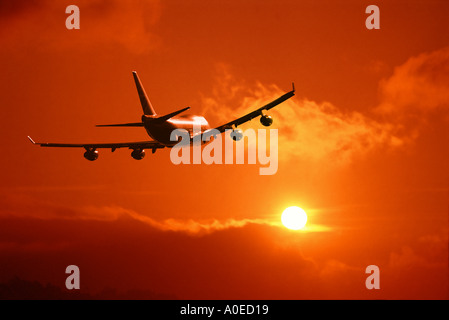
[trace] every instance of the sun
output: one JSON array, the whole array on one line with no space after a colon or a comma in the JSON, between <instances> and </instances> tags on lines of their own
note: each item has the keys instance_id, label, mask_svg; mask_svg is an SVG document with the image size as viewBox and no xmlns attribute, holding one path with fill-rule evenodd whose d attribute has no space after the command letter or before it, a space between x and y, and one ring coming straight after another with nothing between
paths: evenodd
<instances>
[{"instance_id":1,"label":"sun","mask_svg":"<svg viewBox=\"0 0 449 320\"><path fill-rule=\"evenodd\" d=\"M307 220L307 216L306 212L302 209L296 206L292 206L287 208L283 211L281 218L282 224L287 228L293 230L299 230L305 227Z\"/></svg>"}]
</instances>

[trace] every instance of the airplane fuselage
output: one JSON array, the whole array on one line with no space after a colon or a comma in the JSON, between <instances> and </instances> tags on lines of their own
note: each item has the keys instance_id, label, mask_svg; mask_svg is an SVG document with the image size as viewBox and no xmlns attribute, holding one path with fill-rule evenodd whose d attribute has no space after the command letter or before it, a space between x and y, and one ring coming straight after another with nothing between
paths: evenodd
<instances>
[{"instance_id":1,"label":"airplane fuselage","mask_svg":"<svg viewBox=\"0 0 449 320\"><path fill-rule=\"evenodd\" d=\"M155 140L168 147L173 146L179 142L177 141L170 140L171 133L177 129L182 129L186 130L190 133L191 137L194 129L200 132L210 129L210 127L207 121L203 116L191 115L179 115L171 118L167 120L161 121L156 118L152 116L143 116L142 121L147 132L150 137Z\"/></svg>"}]
</instances>

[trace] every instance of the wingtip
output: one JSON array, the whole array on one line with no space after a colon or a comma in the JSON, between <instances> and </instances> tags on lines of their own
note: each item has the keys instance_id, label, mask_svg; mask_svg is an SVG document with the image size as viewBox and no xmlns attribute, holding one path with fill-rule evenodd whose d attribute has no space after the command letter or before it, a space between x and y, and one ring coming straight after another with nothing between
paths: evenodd
<instances>
[{"instance_id":1,"label":"wingtip","mask_svg":"<svg viewBox=\"0 0 449 320\"><path fill-rule=\"evenodd\" d=\"M34 140L29 136L27 136L31 143L35 145L36 144Z\"/></svg>"}]
</instances>

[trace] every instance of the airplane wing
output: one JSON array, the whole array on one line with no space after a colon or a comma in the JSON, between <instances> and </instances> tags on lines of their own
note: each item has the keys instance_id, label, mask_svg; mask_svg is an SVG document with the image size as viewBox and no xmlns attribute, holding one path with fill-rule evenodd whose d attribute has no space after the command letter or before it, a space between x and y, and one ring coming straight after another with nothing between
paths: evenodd
<instances>
[{"instance_id":1,"label":"airplane wing","mask_svg":"<svg viewBox=\"0 0 449 320\"><path fill-rule=\"evenodd\" d=\"M292 90L286 93L280 97L265 105L256 110L241 117L232 121L215 128L217 131L223 132L227 129L231 129L251 120L256 117L263 115L262 110L269 110L274 107L295 95L295 88L292 82Z\"/></svg>"},{"instance_id":2,"label":"airplane wing","mask_svg":"<svg viewBox=\"0 0 449 320\"><path fill-rule=\"evenodd\" d=\"M119 143L106 143L78 144L56 143L42 143L36 142L28 135L29 140L35 145L39 145L42 147L63 147L84 148L87 150L94 150L98 148L109 148L113 151L118 148L127 148L137 150L152 149L154 153L156 149L162 148L166 147L164 145L158 142L154 141L129 142Z\"/></svg>"}]
</instances>

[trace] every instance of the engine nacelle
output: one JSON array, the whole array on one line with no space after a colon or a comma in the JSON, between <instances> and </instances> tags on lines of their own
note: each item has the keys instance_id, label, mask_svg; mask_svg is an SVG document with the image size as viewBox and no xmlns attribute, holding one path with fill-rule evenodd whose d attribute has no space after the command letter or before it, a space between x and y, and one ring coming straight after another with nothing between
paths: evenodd
<instances>
[{"instance_id":1,"label":"engine nacelle","mask_svg":"<svg viewBox=\"0 0 449 320\"><path fill-rule=\"evenodd\" d=\"M142 160L145 156L145 152L144 150L136 149L132 151L131 155L134 159L138 160Z\"/></svg>"},{"instance_id":2,"label":"engine nacelle","mask_svg":"<svg viewBox=\"0 0 449 320\"><path fill-rule=\"evenodd\" d=\"M238 141L242 139L243 137L243 131L239 129L235 129L231 131L230 136L234 141Z\"/></svg>"},{"instance_id":3,"label":"engine nacelle","mask_svg":"<svg viewBox=\"0 0 449 320\"><path fill-rule=\"evenodd\" d=\"M272 117L268 115L262 115L260 119L260 121L262 125L267 127L272 125L273 121Z\"/></svg>"},{"instance_id":4,"label":"engine nacelle","mask_svg":"<svg viewBox=\"0 0 449 320\"><path fill-rule=\"evenodd\" d=\"M97 150L88 150L84 153L84 157L88 160L91 161L94 161L98 159L99 153Z\"/></svg>"}]
</instances>

